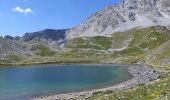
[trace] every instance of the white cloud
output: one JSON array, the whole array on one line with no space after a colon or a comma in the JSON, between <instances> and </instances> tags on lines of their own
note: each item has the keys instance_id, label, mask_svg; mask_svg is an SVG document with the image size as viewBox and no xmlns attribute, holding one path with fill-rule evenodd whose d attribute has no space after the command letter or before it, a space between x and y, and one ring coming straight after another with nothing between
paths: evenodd
<instances>
[{"instance_id":1,"label":"white cloud","mask_svg":"<svg viewBox=\"0 0 170 100\"><path fill-rule=\"evenodd\" d=\"M34 12L29 8L24 9L18 6L18 7L12 9L13 11L26 14L33 14Z\"/></svg>"},{"instance_id":2,"label":"white cloud","mask_svg":"<svg viewBox=\"0 0 170 100\"><path fill-rule=\"evenodd\" d=\"M24 10L22 8L18 7L14 8L13 7L13 11L20 12L20 13L24 13Z\"/></svg>"},{"instance_id":3,"label":"white cloud","mask_svg":"<svg viewBox=\"0 0 170 100\"><path fill-rule=\"evenodd\" d=\"M29 8L27 8L27 10L26 8L24 12L27 13L33 13L33 11Z\"/></svg>"}]
</instances>

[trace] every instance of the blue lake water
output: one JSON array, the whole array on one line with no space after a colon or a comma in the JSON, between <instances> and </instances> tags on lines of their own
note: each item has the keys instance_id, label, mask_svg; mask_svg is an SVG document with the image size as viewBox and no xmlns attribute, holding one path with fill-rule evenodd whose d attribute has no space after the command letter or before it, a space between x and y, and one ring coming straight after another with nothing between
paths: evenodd
<instances>
[{"instance_id":1,"label":"blue lake water","mask_svg":"<svg viewBox=\"0 0 170 100\"><path fill-rule=\"evenodd\" d=\"M77 91L85 89L91 89L95 88L108 86L111 85L116 84L129 79L132 77L130 73L128 73L127 68L120 65L63 65L59 66L49 65L44 65L42 66L25 67L11 68L0 68L0 100L12 100L16 99L17 100L19 98L26 99L39 95L46 95L52 93L68 92L73 91Z\"/></svg>"}]
</instances>

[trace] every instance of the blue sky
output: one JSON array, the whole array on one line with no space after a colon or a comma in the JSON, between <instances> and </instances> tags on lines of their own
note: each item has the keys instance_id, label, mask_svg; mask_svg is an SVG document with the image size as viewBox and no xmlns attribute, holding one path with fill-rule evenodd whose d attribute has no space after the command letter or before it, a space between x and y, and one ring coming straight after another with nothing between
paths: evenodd
<instances>
[{"instance_id":1,"label":"blue sky","mask_svg":"<svg viewBox=\"0 0 170 100\"><path fill-rule=\"evenodd\" d=\"M26 32L32 32L41 30L49 28L52 29L64 29L72 27L83 22L93 13L99 10L104 8L109 5L111 5L118 2L120 0L0 0L0 35L4 36L8 34L14 36L21 36Z\"/></svg>"}]
</instances>

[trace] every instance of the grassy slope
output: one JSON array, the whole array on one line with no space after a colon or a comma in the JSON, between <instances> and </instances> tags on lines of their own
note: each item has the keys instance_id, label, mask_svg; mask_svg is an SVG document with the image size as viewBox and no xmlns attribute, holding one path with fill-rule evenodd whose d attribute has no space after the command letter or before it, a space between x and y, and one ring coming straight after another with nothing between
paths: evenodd
<instances>
[{"instance_id":1,"label":"grassy slope","mask_svg":"<svg viewBox=\"0 0 170 100\"><path fill-rule=\"evenodd\" d=\"M92 49L105 50L111 48L112 40L112 38L103 37L97 36L98 37L93 37L81 38L77 38L67 42L65 46L67 48L72 48L87 49Z\"/></svg>"},{"instance_id":2,"label":"grassy slope","mask_svg":"<svg viewBox=\"0 0 170 100\"><path fill-rule=\"evenodd\" d=\"M153 51L153 52L148 55L147 55L146 59L146 63L154 66L158 66L165 67L170 69L170 40L169 40L162 45L154 50Z\"/></svg>"},{"instance_id":3,"label":"grassy slope","mask_svg":"<svg viewBox=\"0 0 170 100\"><path fill-rule=\"evenodd\" d=\"M102 93L97 93L92 97L88 99L91 100L169 100L170 98L170 75L169 70L170 66L170 36L168 36L164 30L161 31L160 29L155 31L151 28L150 32L147 28L147 32L146 30L135 30L133 33L135 38L130 44L128 48L120 52L124 56L131 56L131 58L135 58L132 61L142 61L147 63L148 64L153 66L154 68L161 69L168 71L168 73L160 78L160 80L158 80L150 84L146 85L142 84L130 89L123 90L117 91L110 91ZM136 49L131 49L134 48ZM139 58L141 59L136 59Z\"/></svg>"}]
</instances>

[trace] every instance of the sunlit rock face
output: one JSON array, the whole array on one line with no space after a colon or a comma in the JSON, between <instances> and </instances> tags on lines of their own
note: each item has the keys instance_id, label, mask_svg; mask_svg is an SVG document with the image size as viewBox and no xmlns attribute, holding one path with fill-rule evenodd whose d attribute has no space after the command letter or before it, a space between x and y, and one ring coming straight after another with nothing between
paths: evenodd
<instances>
[{"instance_id":1,"label":"sunlit rock face","mask_svg":"<svg viewBox=\"0 0 170 100\"><path fill-rule=\"evenodd\" d=\"M67 31L67 39L70 39L78 37L91 36L89 37L98 36L109 36L109 35L119 31L126 31L136 27L145 27L157 25L167 26L167 28L170 24L170 0L124 0L119 3L119 4L111 6L108 7L101 11L97 12L89 17L86 22L71 29Z\"/></svg>"}]
</instances>

